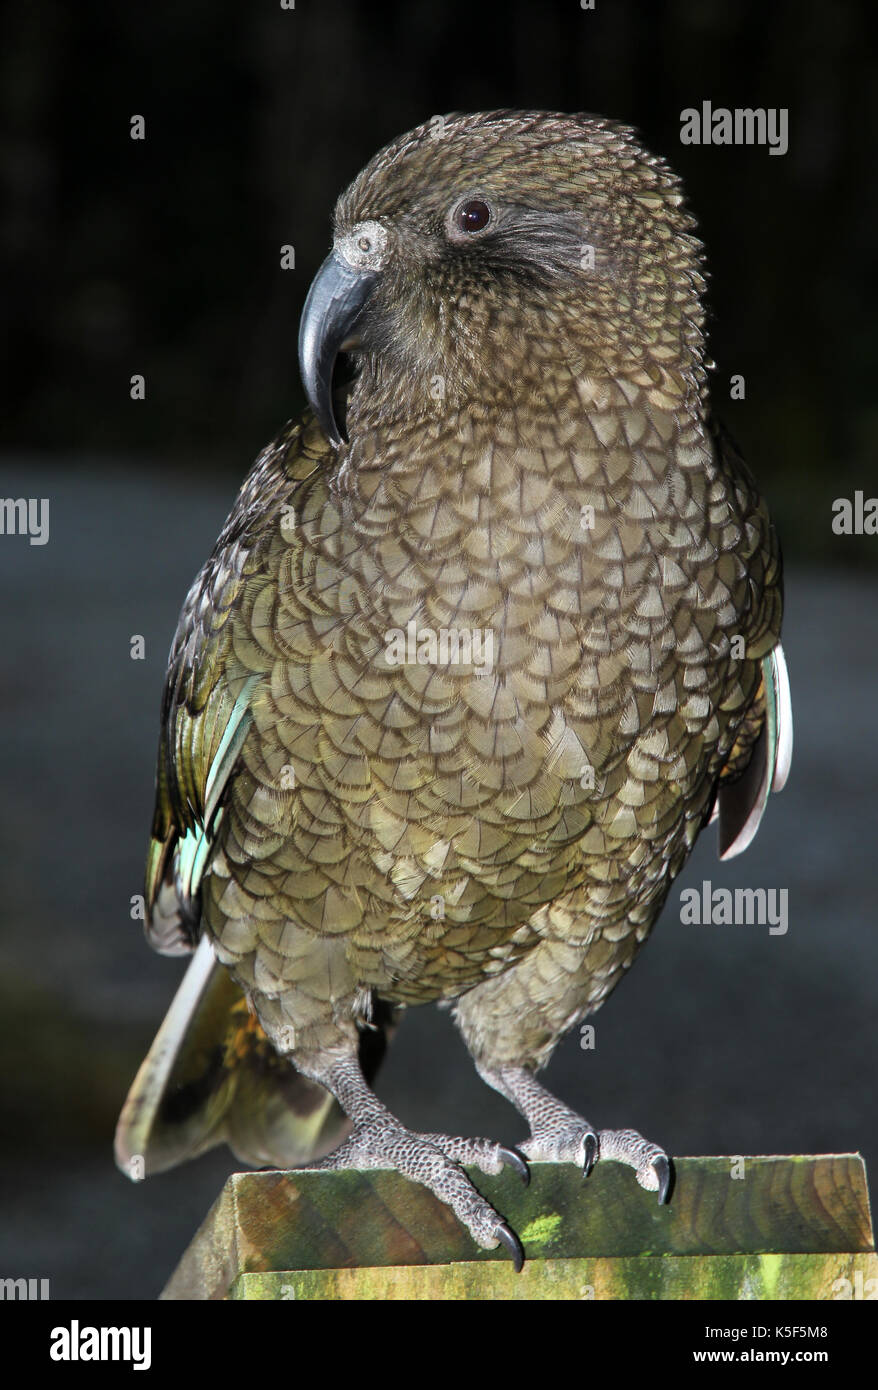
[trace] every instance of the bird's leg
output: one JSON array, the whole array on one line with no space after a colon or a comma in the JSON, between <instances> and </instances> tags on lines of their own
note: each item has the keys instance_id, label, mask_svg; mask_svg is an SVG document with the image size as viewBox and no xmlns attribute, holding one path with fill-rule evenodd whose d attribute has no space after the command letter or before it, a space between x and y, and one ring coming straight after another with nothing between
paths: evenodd
<instances>
[{"instance_id":1,"label":"bird's leg","mask_svg":"<svg viewBox=\"0 0 878 1390\"><path fill-rule=\"evenodd\" d=\"M616 1160L634 1168L638 1182L645 1190L658 1192L660 1204L667 1200L670 1185L671 1169L667 1153L632 1129L595 1131L588 1121L563 1104L537 1082L532 1072L524 1066L508 1065L491 1066L478 1064L479 1073L488 1084L507 1098L522 1114L530 1128L530 1137L519 1148L529 1159L576 1162L582 1166L584 1176L588 1176L598 1158Z\"/></svg>"},{"instance_id":2,"label":"bird's leg","mask_svg":"<svg viewBox=\"0 0 878 1390\"><path fill-rule=\"evenodd\" d=\"M570 1029L572 1021L596 1009L611 986L613 967L620 973L632 950L633 933L614 944L615 956L600 956L604 973L597 979L589 945L604 945L588 935L588 922L577 919L575 895L566 906L555 906L555 927L566 924L572 942L547 936L530 953L504 974L483 982L459 999L453 1014L481 1077L515 1106L527 1122L531 1134L521 1149L529 1158L579 1163L587 1177L597 1159L614 1159L634 1168L639 1185L667 1200L670 1184L670 1162L664 1151L632 1130L597 1132L587 1120L563 1104L534 1079L536 1070L547 1062L558 1040Z\"/></svg>"},{"instance_id":3,"label":"bird's leg","mask_svg":"<svg viewBox=\"0 0 878 1390\"><path fill-rule=\"evenodd\" d=\"M491 1205L477 1191L460 1165L472 1164L489 1174L498 1174L507 1163L527 1182L530 1173L520 1155L486 1139L467 1139L437 1134L421 1134L407 1129L377 1098L366 1082L355 1056L344 1056L327 1063L313 1060L295 1057L296 1068L331 1091L353 1123L353 1131L335 1151L325 1157L306 1166L313 1169L393 1169L429 1188L440 1200L448 1205L482 1248L493 1249L502 1243L509 1251L517 1270L524 1259L518 1239Z\"/></svg>"}]
</instances>

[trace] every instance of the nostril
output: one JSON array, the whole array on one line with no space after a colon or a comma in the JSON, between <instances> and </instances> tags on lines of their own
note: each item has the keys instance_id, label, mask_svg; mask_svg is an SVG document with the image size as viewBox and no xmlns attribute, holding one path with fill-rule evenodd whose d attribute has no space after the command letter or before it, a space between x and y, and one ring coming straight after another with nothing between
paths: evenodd
<instances>
[{"instance_id":1,"label":"nostril","mask_svg":"<svg viewBox=\"0 0 878 1390\"><path fill-rule=\"evenodd\" d=\"M388 248L388 230L378 222L363 220L335 242L335 251L352 269L378 271L382 268Z\"/></svg>"}]
</instances>

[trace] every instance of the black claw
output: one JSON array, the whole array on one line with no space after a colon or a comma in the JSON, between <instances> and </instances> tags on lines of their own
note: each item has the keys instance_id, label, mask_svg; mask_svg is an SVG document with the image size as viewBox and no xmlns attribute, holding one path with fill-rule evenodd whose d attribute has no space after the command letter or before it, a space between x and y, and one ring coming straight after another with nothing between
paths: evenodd
<instances>
[{"instance_id":1,"label":"black claw","mask_svg":"<svg viewBox=\"0 0 878 1390\"><path fill-rule=\"evenodd\" d=\"M594 1134L590 1133L585 1136L584 1144L585 1152L583 1166L583 1179L588 1178L595 1164L597 1158L598 1146L597 1138Z\"/></svg>"},{"instance_id":2,"label":"black claw","mask_svg":"<svg viewBox=\"0 0 878 1390\"><path fill-rule=\"evenodd\" d=\"M523 1266L524 1254L522 1247L516 1235L505 1223L501 1222L497 1226L494 1233L509 1253L516 1273L520 1272Z\"/></svg>"},{"instance_id":3,"label":"black claw","mask_svg":"<svg viewBox=\"0 0 878 1390\"><path fill-rule=\"evenodd\" d=\"M523 1156L516 1150L502 1146L498 1146L499 1155L504 1164L512 1168L518 1175L526 1187L530 1183L530 1170Z\"/></svg>"},{"instance_id":4,"label":"black claw","mask_svg":"<svg viewBox=\"0 0 878 1390\"><path fill-rule=\"evenodd\" d=\"M653 1160L652 1165L658 1179L658 1199L659 1205L664 1204L668 1199L672 1175L670 1164L668 1159L663 1155Z\"/></svg>"}]
</instances>

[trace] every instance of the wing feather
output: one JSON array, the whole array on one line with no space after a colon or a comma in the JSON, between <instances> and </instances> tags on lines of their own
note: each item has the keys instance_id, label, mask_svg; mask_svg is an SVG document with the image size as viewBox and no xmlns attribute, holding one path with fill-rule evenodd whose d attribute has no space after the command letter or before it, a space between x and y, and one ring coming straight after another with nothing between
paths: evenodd
<instances>
[{"instance_id":1,"label":"wing feather","mask_svg":"<svg viewBox=\"0 0 878 1390\"><path fill-rule=\"evenodd\" d=\"M190 954L198 940L200 915L199 886L210 862L223 809L223 797L252 723L252 706L268 668L257 670L245 664L235 643L235 619L247 583L261 571L267 547L275 540L282 507L319 465L329 447L318 433L305 425L289 428L260 456L243 487L211 555L194 582L184 603L171 649L164 688L156 782L156 803L146 872L147 938L156 950L167 955Z\"/></svg>"},{"instance_id":2,"label":"wing feather","mask_svg":"<svg viewBox=\"0 0 878 1390\"><path fill-rule=\"evenodd\" d=\"M753 744L750 759L740 776L733 780L720 782L717 800L719 815L718 839L719 859L728 860L744 852L756 835L771 791L781 791L789 775L792 753L792 711L788 673L782 648L779 644L761 660L763 673L761 689L764 703L764 715L760 731Z\"/></svg>"}]
</instances>

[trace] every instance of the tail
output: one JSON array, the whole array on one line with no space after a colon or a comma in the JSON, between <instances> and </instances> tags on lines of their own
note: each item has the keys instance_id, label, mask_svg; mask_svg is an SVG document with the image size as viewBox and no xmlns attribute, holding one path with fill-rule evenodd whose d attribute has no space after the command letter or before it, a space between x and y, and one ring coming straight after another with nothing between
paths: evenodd
<instances>
[{"instance_id":1,"label":"tail","mask_svg":"<svg viewBox=\"0 0 878 1390\"><path fill-rule=\"evenodd\" d=\"M161 1172L226 1142L241 1161L255 1167L289 1168L306 1163L334 1149L349 1130L351 1124L330 1093L295 1070L294 1065L275 1051L228 972L216 961L209 939L203 937L165 1018L127 1096L116 1130L115 1151L117 1165L134 1181ZM361 1035L361 1062L365 1072L375 1075L393 1025L389 1013L374 1029Z\"/></svg>"}]
</instances>

